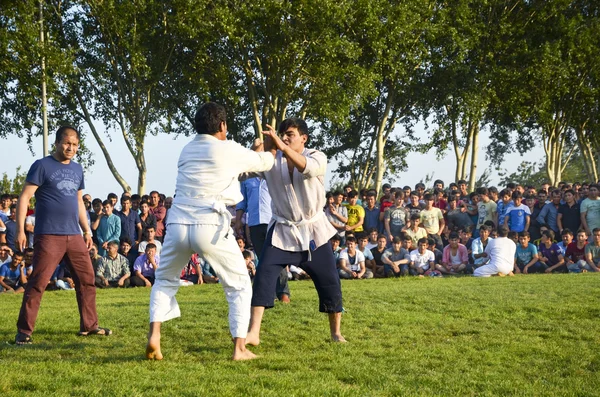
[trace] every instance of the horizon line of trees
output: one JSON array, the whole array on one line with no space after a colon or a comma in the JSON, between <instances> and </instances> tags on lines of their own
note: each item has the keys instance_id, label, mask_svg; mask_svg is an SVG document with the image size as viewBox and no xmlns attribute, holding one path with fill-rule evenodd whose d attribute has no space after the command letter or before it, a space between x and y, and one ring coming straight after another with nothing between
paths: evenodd
<instances>
[{"instance_id":1,"label":"horizon line of trees","mask_svg":"<svg viewBox=\"0 0 600 397\"><path fill-rule=\"evenodd\" d=\"M379 190L383 180L406 168L406 153L434 150L439 157L451 151L456 159L455 179L467 179L472 190L477 182L479 138L482 130L489 130L492 139L485 156L498 168L507 152L525 152L539 142L545 150L544 172L552 186L559 182L572 159L576 157L589 181L597 181L600 152L600 2L588 0L459 0L450 2L435 0L258 0L250 2L239 0L128 0L5 0L0 11L0 136L15 134L30 142L42 132L41 87L45 81L51 127L63 122L79 126L84 134L79 160L88 165L95 160L85 144L87 139L95 139L110 170L125 192L133 189L112 162L111 149L114 140L123 141L137 168L137 193L146 191L146 159L143 152L148 134L192 134L196 105L210 99L228 107L228 129L234 139L243 143L261 136L264 124L277 125L288 116L305 118L315 130L312 143L338 162L337 176L360 188L369 186ZM424 121L428 140L416 142L413 127Z\"/></svg>"}]
</instances>

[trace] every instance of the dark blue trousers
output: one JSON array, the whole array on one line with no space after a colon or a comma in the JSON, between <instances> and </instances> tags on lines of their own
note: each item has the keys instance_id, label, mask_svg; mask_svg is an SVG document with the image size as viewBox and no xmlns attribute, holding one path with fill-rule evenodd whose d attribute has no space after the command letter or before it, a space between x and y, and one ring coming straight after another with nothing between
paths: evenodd
<instances>
[{"instance_id":1,"label":"dark blue trousers","mask_svg":"<svg viewBox=\"0 0 600 397\"><path fill-rule=\"evenodd\" d=\"M340 280L336 268L334 255L330 244L326 243L310 253L312 259L308 262L308 251L300 252L285 251L273 246L272 241L273 227L268 232L262 252L259 257L259 263L253 285L252 306L262 306L269 309L274 306L274 294L282 268L288 265L295 265L306 271L313 281L319 297L319 312L336 313L342 311L342 297Z\"/></svg>"}]
</instances>

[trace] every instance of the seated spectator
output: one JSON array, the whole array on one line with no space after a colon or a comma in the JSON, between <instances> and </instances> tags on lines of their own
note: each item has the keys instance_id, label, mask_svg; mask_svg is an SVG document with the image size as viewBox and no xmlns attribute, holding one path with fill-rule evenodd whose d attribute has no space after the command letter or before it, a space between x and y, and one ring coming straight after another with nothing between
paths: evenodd
<instances>
[{"instance_id":1,"label":"seated spectator","mask_svg":"<svg viewBox=\"0 0 600 397\"><path fill-rule=\"evenodd\" d=\"M575 273L588 272L592 269L585 259L585 248L587 244L588 237L585 230L580 230L577 234L577 241L571 242L568 246L565 254L565 258L567 266L568 271L571 273Z\"/></svg>"},{"instance_id":2,"label":"seated spectator","mask_svg":"<svg viewBox=\"0 0 600 397\"><path fill-rule=\"evenodd\" d=\"M145 253L139 256L135 261L133 268L134 275L131 277L130 284L134 287L150 287L154 284L155 278L155 270L158 268L160 260L156 252L156 245L151 243L146 245Z\"/></svg>"},{"instance_id":3,"label":"seated spectator","mask_svg":"<svg viewBox=\"0 0 600 397\"><path fill-rule=\"evenodd\" d=\"M289 268L289 279L292 280L298 281L299 280L303 280L310 279L310 277L305 271L298 267L294 265L290 265Z\"/></svg>"},{"instance_id":4,"label":"seated spectator","mask_svg":"<svg viewBox=\"0 0 600 397\"><path fill-rule=\"evenodd\" d=\"M182 271L180 279L185 281L191 284L203 284L203 277L201 277L202 271L200 263L201 259L197 253L194 253L191 257L187 264Z\"/></svg>"},{"instance_id":5,"label":"seated spectator","mask_svg":"<svg viewBox=\"0 0 600 397\"><path fill-rule=\"evenodd\" d=\"M522 194L516 190L512 195L513 205L505 209L504 222L509 228L509 230L519 233L528 230L530 225L530 219L531 213L529 208L526 204L522 203Z\"/></svg>"},{"instance_id":6,"label":"seated spectator","mask_svg":"<svg viewBox=\"0 0 600 397\"><path fill-rule=\"evenodd\" d=\"M549 267L544 271L547 273L557 270L561 272L567 272L567 270L564 259L557 244L553 242L554 240L554 233L552 230L548 230L542 233L541 242L539 249L539 260Z\"/></svg>"},{"instance_id":7,"label":"seated spectator","mask_svg":"<svg viewBox=\"0 0 600 397\"><path fill-rule=\"evenodd\" d=\"M418 247L418 241L423 238L427 237L427 233L425 229L420 226L420 215L414 213L411 217L411 227L404 232L411 237L412 241L412 247Z\"/></svg>"},{"instance_id":8,"label":"seated spectator","mask_svg":"<svg viewBox=\"0 0 600 397\"><path fill-rule=\"evenodd\" d=\"M418 248L410 252L410 259L409 274L416 275L422 276L427 275L440 275L435 269L435 257L433 252L428 249L429 245L428 240L426 237L419 239L418 244L417 243Z\"/></svg>"},{"instance_id":9,"label":"seated spectator","mask_svg":"<svg viewBox=\"0 0 600 397\"><path fill-rule=\"evenodd\" d=\"M342 249L340 246L341 241L341 237L340 236L336 234L337 235L332 236L329 241L332 247L333 252L336 262L337 263L339 259L339 255Z\"/></svg>"},{"instance_id":10,"label":"seated spectator","mask_svg":"<svg viewBox=\"0 0 600 397\"><path fill-rule=\"evenodd\" d=\"M102 212L98 214L96 221L90 227L97 232L98 246L98 254L105 257L109 241L119 241L121 233L121 221L119 217L113 213L113 205L111 200L104 200L102 208Z\"/></svg>"},{"instance_id":11,"label":"seated spectator","mask_svg":"<svg viewBox=\"0 0 600 397\"><path fill-rule=\"evenodd\" d=\"M352 237L346 237L346 248L340 252L339 261L338 260L339 267L338 271L340 278L349 279L360 279L373 278L373 272L365 268L365 259L363 253L357 250L356 238Z\"/></svg>"},{"instance_id":12,"label":"seated spectator","mask_svg":"<svg viewBox=\"0 0 600 397\"><path fill-rule=\"evenodd\" d=\"M132 250L132 243L129 237L121 237L119 245L119 254L120 254L128 259L130 266L130 270L133 274L133 266L136 260L139 256L136 250Z\"/></svg>"},{"instance_id":13,"label":"seated spectator","mask_svg":"<svg viewBox=\"0 0 600 397\"><path fill-rule=\"evenodd\" d=\"M65 263L61 261L57 267L54 273L51 278L50 287L57 290L74 290L75 286L74 282L72 278L69 270Z\"/></svg>"},{"instance_id":14,"label":"seated spectator","mask_svg":"<svg viewBox=\"0 0 600 397\"><path fill-rule=\"evenodd\" d=\"M409 268L411 260L408 251L402 247L402 240L400 236L395 236L392 241L392 247L386 250L382 255L381 260L384 265L384 273L386 277L399 276L405 276L409 274Z\"/></svg>"},{"instance_id":15,"label":"seated spectator","mask_svg":"<svg viewBox=\"0 0 600 397\"><path fill-rule=\"evenodd\" d=\"M33 248L26 248L23 252L26 271L26 277L29 278L33 271L33 260L34 252Z\"/></svg>"},{"instance_id":16,"label":"seated spectator","mask_svg":"<svg viewBox=\"0 0 600 397\"><path fill-rule=\"evenodd\" d=\"M535 245L530 243L530 235L528 231L519 232L519 245L517 245L515 255L515 263L514 272L518 274L523 273L523 274L534 273L543 273L547 269L546 265L538 260L538 251Z\"/></svg>"},{"instance_id":17,"label":"seated spectator","mask_svg":"<svg viewBox=\"0 0 600 397\"><path fill-rule=\"evenodd\" d=\"M460 243L466 247L470 258L471 258L472 250L472 246L474 239L472 236L473 232L472 233L473 228L469 227L464 227L466 228L459 229L458 234L459 232Z\"/></svg>"},{"instance_id":18,"label":"seated spectator","mask_svg":"<svg viewBox=\"0 0 600 397\"><path fill-rule=\"evenodd\" d=\"M98 249L97 245L93 242L91 249L90 247L89 253L95 275L97 272L97 270L100 262L102 258L98 253Z\"/></svg>"},{"instance_id":19,"label":"seated spectator","mask_svg":"<svg viewBox=\"0 0 600 397\"><path fill-rule=\"evenodd\" d=\"M216 274L214 270L208 262L202 258L199 258L199 262L201 267L202 273L203 283L210 284L219 283L220 281Z\"/></svg>"},{"instance_id":20,"label":"seated spectator","mask_svg":"<svg viewBox=\"0 0 600 397\"><path fill-rule=\"evenodd\" d=\"M0 287L2 287L3 291L9 293L23 293L27 282L26 271L23 252L18 251L14 251L10 263L4 263L0 268Z\"/></svg>"},{"instance_id":21,"label":"seated spectator","mask_svg":"<svg viewBox=\"0 0 600 397\"><path fill-rule=\"evenodd\" d=\"M443 252L436 247L436 242L434 238L428 237L428 249L434 253L434 256L436 265L441 263L443 258Z\"/></svg>"},{"instance_id":22,"label":"seated spectator","mask_svg":"<svg viewBox=\"0 0 600 397\"><path fill-rule=\"evenodd\" d=\"M377 246L371 249L372 254L375 262L375 266L374 277L377 278L385 277L384 264L382 260L382 256L386 250L387 240L386 235L380 234L377 239Z\"/></svg>"},{"instance_id":23,"label":"seated spectator","mask_svg":"<svg viewBox=\"0 0 600 397\"><path fill-rule=\"evenodd\" d=\"M403 232L400 236L400 237L402 241L402 248L404 248L409 254L413 249L417 249L419 247L415 246L413 248L413 243L412 239L408 234L404 233Z\"/></svg>"},{"instance_id":24,"label":"seated spectator","mask_svg":"<svg viewBox=\"0 0 600 397\"><path fill-rule=\"evenodd\" d=\"M246 246L246 241L244 237L240 236L236 237L236 241L243 255L244 252L249 252L250 255L253 262L255 266L258 264L258 259L254 252L251 250L245 248Z\"/></svg>"},{"instance_id":25,"label":"seated spectator","mask_svg":"<svg viewBox=\"0 0 600 397\"><path fill-rule=\"evenodd\" d=\"M377 247L379 234L377 229L373 228L369 230L368 231L368 242L366 247L370 250L376 247Z\"/></svg>"},{"instance_id":26,"label":"seated spectator","mask_svg":"<svg viewBox=\"0 0 600 397\"><path fill-rule=\"evenodd\" d=\"M138 254L141 255L145 253L145 249L147 244L151 243L156 246L157 255L161 256L160 255L162 248L162 243L156 239L155 240L156 232L153 227L147 227L146 231L146 235L144 236L144 240L138 246Z\"/></svg>"},{"instance_id":27,"label":"seated spectator","mask_svg":"<svg viewBox=\"0 0 600 397\"><path fill-rule=\"evenodd\" d=\"M253 260L251 253L247 250L244 250L242 254L246 264L247 270L251 280L253 280L256 273L256 269Z\"/></svg>"},{"instance_id":28,"label":"seated spectator","mask_svg":"<svg viewBox=\"0 0 600 397\"><path fill-rule=\"evenodd\" d=\"M593 238L592 242L587 244L585 250L585 255L586 261L589 266L593 271L598 272L600 264L600 228L594 228L592 231Z\"/></svg>"},{"instance_id":29,"label":"seated spectator","mask_svg":"<svg viewBox=\"0 0 600 397\"><path fill-rule=\"evenodd\" d=\"M501 276L512 275L514 266L514 259L516 251L516 246L514 242L506 237L509 231L507 227L501 227L498 231L498 237L489 241L485 249L485 252L489 258L489 262L486 264L475 269L473 275L477 277L489 277L495 275Z\"/></svg>"},{"instance_id":30,"label":"seated spectator","mask_svg":"<svg viewBox=\"0 0 600 397\"><path fill-rule=\"evenodd\" d=\"M369 270L374 274L376 270L376 266L374 258L371 250L367 248L368 242L368 235L363 233L358 236L357 241L357 249L364 255L365 259L365 267Z\"/></svg>"},{"instance_id":31,"label":"seated spectator","mask_svg":"<svg viewBox=\"0 0 600 397\"><path fill-rule=\"evenodd\" d=\"M443 253L443 258L441 264L437 265L436 269L445 274L457 274L464 271L466 269L468 262L468 253L466 247L462 244L459 243L459 237L458 233L454 232L449 235L449 245L444 248Z\"/></svg>"},{"instance_id":32,"label":"seated spectator","mask_svg":"<svg viewBox=\"0 0 600 397\"><path fill-rule=\"evenodd\" d=\"M560 251L563 256L566 254L566 250L568 246L571 242L573 242L574 237L573 233L570 229L566 228L563 228L561 234L561 241L556 245L559 247Z\"/></svg>"},{"instance_id":33,"label":"seated spectator","mask_svg":"<svg viewBox=\"0 0 600 397\"><path fill-rule=\"evenodd\" d=\"M96 278L95 283L98 288L113 288L118 287L123 288L129 286L130 282L130 274L129 263L126 258L118 253L118 247L119 245L117 241L112 241L107 244L107 255L100 260L96 274Z\"/></svg>"}]
</instances>

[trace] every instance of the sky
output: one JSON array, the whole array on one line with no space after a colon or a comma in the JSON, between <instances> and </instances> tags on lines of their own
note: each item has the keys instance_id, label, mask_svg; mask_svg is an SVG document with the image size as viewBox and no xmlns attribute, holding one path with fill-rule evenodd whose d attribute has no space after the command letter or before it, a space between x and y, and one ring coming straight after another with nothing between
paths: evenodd
<instances>
[{"instance_id":1,"label":"sky","mask_svg":"<svg viewBox=\"0 0 600 397\"><path fill-rule=\"evenodd\" d=\"M175 183L177 171L177 161L182 147L194 137L181 136L176 138L170 135L160 134L156 136L148 135L146 142L147 183L146 194L154 189L171 197L175 192ZM394 180L385 180L395 186L414 185L430 174L434 179L443 179L447 184L453 181L456 161L453 152L448 151L445 157L438 161L433 150L427 154L409 153L407 161L409 166L407 170L398 174ZM0 174L7 173L9 178L14 178L17 166L26 171L35 160L42 157L42 137L33 140L35 156L28 150L25 138L10 136L0 139ZM113 177L99 148L92 135L88 134L86 144L94 154L95 163L85 174L86 192L94 197L105 198L109 192L121 193L122 189ZM127 150L125 144L118 134L114 134L113 142L104 139L105 144L110 152L116 167L130 185L133 191L137 191L137 170L133 159ZM485 129L481 134L479 151L478 176L490 165L485 156L486 145L490 142L489 133ZM502 167L513 173L524 158L517 153L507 156ZM536 161L544 157L543 149L539 146L528 153L527 157ZM330 161L326 177L326 189L330 186L334 164ZM497 173L493 171L491 180L495 185L500 181ZM426 133L422 130L417 132L417 137L426 140ZM54 142L54 135L51 131L50 142Z\"/></svg>"}]
</instances>

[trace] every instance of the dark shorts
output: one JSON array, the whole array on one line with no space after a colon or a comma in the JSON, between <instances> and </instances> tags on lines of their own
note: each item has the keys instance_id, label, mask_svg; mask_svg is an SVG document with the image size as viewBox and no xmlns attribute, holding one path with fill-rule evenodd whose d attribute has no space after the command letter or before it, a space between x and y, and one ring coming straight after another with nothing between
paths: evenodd
<instances>
[{"instance_id":1,"label":"dark shorts","mask_svg":"<svg viewBox=\"0 0 600 397\"><path fill-rule=\"evenodd\" d=\"M273 246L272 241L273 227L268 232L262 252L253 285L252 306L261 306L267 308L274 307L274 297L279 275L283 267L290 265L295 265L306 271L313 281L319 297L319 311L327 313L336 313L342 311L342 297L340 280L336 267L336 261L330 244L326 243L311 252L311 261L308 260L308 251L296 252L282 250Z\"/></svg>"}]
</instances>

